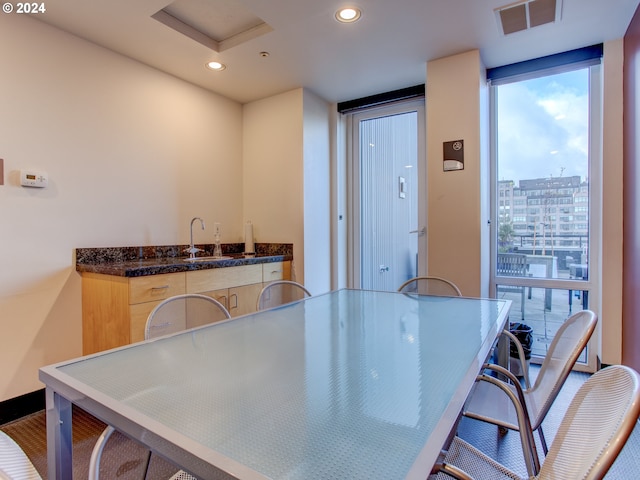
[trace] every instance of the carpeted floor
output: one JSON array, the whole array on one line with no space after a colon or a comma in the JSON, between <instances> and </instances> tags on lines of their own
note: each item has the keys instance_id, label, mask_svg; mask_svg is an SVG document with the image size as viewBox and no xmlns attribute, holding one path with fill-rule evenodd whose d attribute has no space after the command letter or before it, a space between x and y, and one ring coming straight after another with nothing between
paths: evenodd
<instances>
[{"instance_id":1,"label":"carpeted floor","mask_svg":"<svg viewBox=\"0 0 640 480\"><path fill-rule=\"evenodd\" d=\"M526 472L518 435L512 432L500 437L495 426L463 417L458 431L459 435L487 454L510 468L525 478ZM103 455L100 474L102 479L142 479L148 453L144 448L116 432L108 442ZM43 478L46 479L46 424L44 410L7 424L0 426L0 429L10 436L21 446ZM87 479L89 460L95 441L106 425L74 406L73 415L73 438L74 478ZM626 480L638 478L640 470L640 426L638 424L620 455L607 475L605 480ZM573 372L569 377L560 395L552 407L543 424L547 442L551 444L558 426L571 399L579 387L589 377L586 373ZM156 455L152 455L147 476L148 480L167 479L178 469ZM531 374L534 379L539 367L531 365Z\"/></svg>"},{"instance_id":2,"label":"carpeted floor","mask_svg":"<svg viewBox=\"0 0 640 480\"><path fill-rule=\"evenodd\" d=\"M100 476L104 479L139 480L143 478L148 456L148 451L135 442L117 432L107 441L101 460ZM15 440L26 453L43 479L47 479L46 436L46 419L44 410L1 426L0 429ZM99 435L105 429L105 424L75 406L73 412L73 478L86 479L88 476L88 467L92 450ZM152 455L146 479L169 479L178 469L156 455Z\"/></svg>"}]
</instances>

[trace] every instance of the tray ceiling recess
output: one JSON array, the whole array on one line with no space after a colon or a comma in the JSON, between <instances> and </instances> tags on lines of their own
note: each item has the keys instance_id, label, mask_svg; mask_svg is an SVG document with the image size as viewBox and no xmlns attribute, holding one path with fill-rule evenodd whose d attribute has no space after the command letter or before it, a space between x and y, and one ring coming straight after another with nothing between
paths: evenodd
<instances>
[{"instance_id":1,"label":"tray ceiling recess","mask_svg":"<svg viewBox=\"0 0 640 480\"><path fill-rule=\"evenodd\" d=\"M560 21L562 12L562 0L525 0L494 9L497 19L499 28L504 36L505 35L525 30L542 25Z\"/></svg>"},{"instance_id":2,"label":"tray ceiling recess","mask_svg":"<svg viewBox=\"0 0 640 480\"><path fill-rule=\"evenodd\" d=\"M216 52L221 52L248 41L273 30L269 25L233 0L178 0L151 16L156 20Z\"/></svg>"}]
</instances>

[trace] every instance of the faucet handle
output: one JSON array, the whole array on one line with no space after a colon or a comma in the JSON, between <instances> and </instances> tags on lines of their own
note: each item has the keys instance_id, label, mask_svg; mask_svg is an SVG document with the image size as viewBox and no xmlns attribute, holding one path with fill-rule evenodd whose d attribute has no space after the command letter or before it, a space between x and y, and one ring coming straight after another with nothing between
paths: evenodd
<instances>
[{"instance_id":1,"label":"faucet handle","mask_svg":"<svg viewBox=\"0 0 640 480\"><path fill-rule=\"evenodd\" d=\"M193 254L204 251L205 250L195 247L191 247L186 249L183 251L187 253Z\"/></svg>"}]
</instances>

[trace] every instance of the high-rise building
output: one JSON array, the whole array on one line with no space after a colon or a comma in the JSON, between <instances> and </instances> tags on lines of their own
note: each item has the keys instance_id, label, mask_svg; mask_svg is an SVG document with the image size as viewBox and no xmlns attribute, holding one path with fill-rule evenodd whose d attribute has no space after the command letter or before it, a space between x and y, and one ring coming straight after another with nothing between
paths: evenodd
<instances>
[{"instance_id":1,"label":"high-rise building","mask_svg":"<svg viewBox=\"0 0 640 480\"><path fill-rule=\"evenodd\" d=\"M503 180L498 182L498 234L499 248L504 251L511 250L528 250L535 254L552 255L562 252L584 251L588 247L589 189L588 181L583 181L579 175L568 177L555 177L519 180L517 184L512 180Z\"/></svg>"}]
</instances>

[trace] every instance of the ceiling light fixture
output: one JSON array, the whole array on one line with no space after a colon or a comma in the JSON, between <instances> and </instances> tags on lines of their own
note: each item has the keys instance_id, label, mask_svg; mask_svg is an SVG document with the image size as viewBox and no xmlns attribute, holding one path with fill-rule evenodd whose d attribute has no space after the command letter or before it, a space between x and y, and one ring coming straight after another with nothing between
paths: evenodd
<instances>
[{"instance_id":1,"label":"ceiling light fixture","mask_svg":"<svg viewBox=\"0 0 640 480\"><path fill-rule=\"evenodd\" d=\"M346 23L352 23L360 19L361 15L361 10L355 7L348 7L340 9L336 12L335 17L339 22Z\"/></svg>"},{"instance_id":2,"label":"ceiling light fixture","mask_svg":"<svg viewBox=\"0 0 640 480\"><path fill-rule=\"evenodd\" d=\"M206 67L211 70L217 71L221 71L225 69L226 67L225 65L219 62L215 61L211 61L206 64Z\"/></svg>"}]
</instances>

